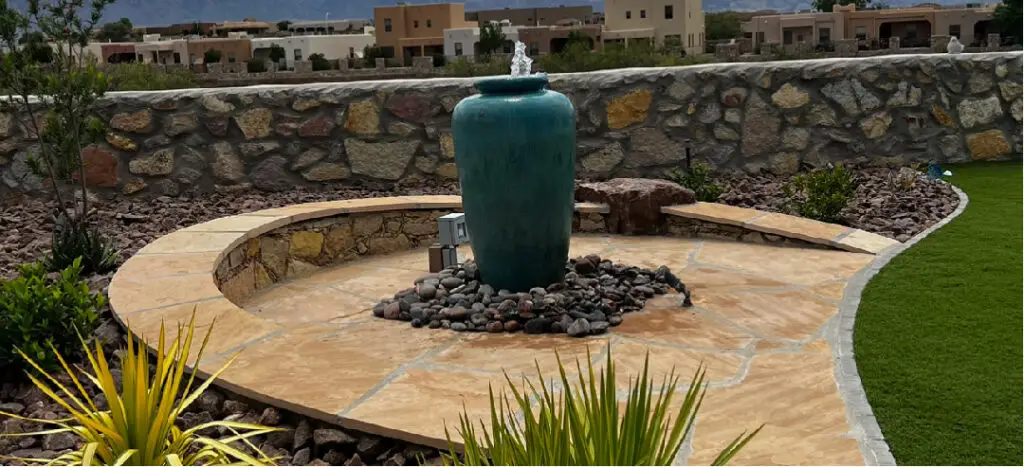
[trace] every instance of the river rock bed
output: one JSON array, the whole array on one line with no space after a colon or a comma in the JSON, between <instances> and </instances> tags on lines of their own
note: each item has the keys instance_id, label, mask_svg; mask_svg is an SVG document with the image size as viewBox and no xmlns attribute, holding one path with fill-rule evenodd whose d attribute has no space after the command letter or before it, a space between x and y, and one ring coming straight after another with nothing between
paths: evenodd
<instances>
[{"instance_id":1,"label":"river rock bed","mask_svg":"<svg viewBox=\"0 0 1024 467\"><path fill-rule=\"evenodd\" d=\"M615 263L593 254L567 261L564 281L518 293L496 289L481 282L477 265L472 261L418 278L412 287L396 293L392 299L382 301L373 308L374 315L381 318L406 321L414 327L442 328L460 332L486 332L495 333L523 331L528 334L552 333L580 337L605 333L622 322L624 314L642 309L649 298L676 290L684 295L684 305L690 305L689 292L668 267L662 266L654 270Z\"/></svg>"}]
</instances>

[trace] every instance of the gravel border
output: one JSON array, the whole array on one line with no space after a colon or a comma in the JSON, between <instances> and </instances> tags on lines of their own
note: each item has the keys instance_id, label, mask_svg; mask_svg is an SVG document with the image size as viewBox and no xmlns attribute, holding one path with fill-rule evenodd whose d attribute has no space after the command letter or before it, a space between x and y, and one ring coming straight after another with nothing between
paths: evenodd
<instances>
[{"instance_id":1,"label":"gravel border","mask_svg":"<svg viewBox=\"0 0 1024 467\"><path fill-rule=\"evenodd\" d=\"M894 258L962 214L968 205L968 196L954 185L949 184L960 200L952 213L902 244L893 246L879 254L868 266L854 275L848 283L839 306L839 323L829 338L835 365L835 376L841 396L846 406L847 418L866 464L871 465L893 466L897 465L874 415L861 382L855 359L853 342L854 334L854 324L864 288L871 279Z\"/></svg>"}]
</instances>

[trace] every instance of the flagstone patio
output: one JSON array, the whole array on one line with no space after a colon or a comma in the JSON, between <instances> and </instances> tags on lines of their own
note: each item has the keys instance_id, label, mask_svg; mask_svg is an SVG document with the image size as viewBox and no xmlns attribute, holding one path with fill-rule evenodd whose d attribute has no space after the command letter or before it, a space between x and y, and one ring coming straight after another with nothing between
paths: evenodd
<instances>
[{"instance_id":1,"label":"flagstone patio","mask_svg":"<svg viewBox=\"0 0 1024 467\"><path fill-rule=\"evenodd\" d=\"M442 209L451 205L436 201L387 198L376 201L322 203L257 212L190 227L154 242L120 269L110 288L111 305L119 319L139 335L154 337L161 323L182 323L195 311L201 332L216 319L210 348L197 368L208 376L237 355L217 383L242 395L354 429L445 448L445 422L452 428L464 407L473 417L488 414L488 385L504 386L503 370L514 379L536 375L536 364L547 379L556 375L555 351L568 363L588 356L600 366L609 350L613 352L623 389L648 353L655 379L674 368L686 381L703 361L711 383L692 438L678 461L706 465L734 436L765 423L765 428L732 463L737 464L863 465L860 436L838 388L832 341L838 324L838 306L848 280L872 261L876 255L822 248L799 248L706 239L601 235L575 235L570 255L597 254L617 262L649 267L668 265L693 291L694 308L680 308L681 296L667 295L651 299L642 311L626 314L623 323L604 335L581 339L550 335L467 333L413 328L407 323L374 318L370 307L427 273L427 251L422 247L391 254L365 256L242 293L231 293L214 279L214 271L261 234L301 221L374 209ZM877 252L897 243L842 227L730 208L731 224L764 225L771 233L832 246ZM723 222L711 205L665 208L666 214ZM470 248L461 247L460 256L471 257Z\"/></svg>"}]
</instances>

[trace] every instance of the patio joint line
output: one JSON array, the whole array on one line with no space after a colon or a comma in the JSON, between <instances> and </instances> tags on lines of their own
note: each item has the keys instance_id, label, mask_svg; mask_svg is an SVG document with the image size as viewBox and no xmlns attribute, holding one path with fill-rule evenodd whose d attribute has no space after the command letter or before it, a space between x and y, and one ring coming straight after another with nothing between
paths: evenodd
<instances>
[{"instance_id":1,"label":"patio joint line","mask_svg":"<svg viewBox=\"0 0 1024 467\"><path fill-rule=\"evenodd\" d=\"M452 336L440 344L426 351L411 361L401 364L393 371L344 409L334 414L339 417L347 417L349 413L363 403L371 398L400 376L404 375L409 367L413 367L428 358L431 358L448 349L461 340L457 334Z\"/></svg>"},{"instance_id":2,"label":"patio joint line","mask_svg":"<svg viewBox=\"0 0 1024 467\"><path fill-rule=\"evenodd\" d=\"M118 312L117 315L127 317L132 316L138 313L157 311L182 305L195 304L222 299L227 299L224 295L220 294L220 295L211 296L198 299L191 300L153 307L125 312Z\"/></svg>"},{"instance_id":3,"label":"patio joint line","mask_svg":"<svg viewBox=\"0 0 1024 467\"><path fill-rule=\"evenodd\" d=\"M871 279L894 258L934 232L938 230L962 214L968 205L968 196L954 185L949 184L959 198L959 202L954 212L904 243L894 245L878 254L874 260L855 274L848 282L839 305L838 324L828 337L834 361L834 373L840 396L845 403L847 420L855 436L866 465L896 466L896 462L877 422L860 379L854 353L854 325L863 290Z\"/></svg>"},{"instance_id":4,"label":"patio joint line","mask_svg":"<svg viewBox=\"0 0 1024 467\"><path fill-rule=\"evenodd\" d=\"M206 356L201 360L192 366L198 366L205 362L208 363L241 351L253 345L261 343L285 333L283 329L279 329L250 340L226 350L212 355Z\"/></svg>"}]
</instances>

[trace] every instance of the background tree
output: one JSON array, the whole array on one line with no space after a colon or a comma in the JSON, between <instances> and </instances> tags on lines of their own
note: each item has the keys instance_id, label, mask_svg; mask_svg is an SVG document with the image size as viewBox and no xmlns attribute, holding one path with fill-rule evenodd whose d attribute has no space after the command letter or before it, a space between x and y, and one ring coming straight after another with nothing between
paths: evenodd
<instances>
[{"instance_id":1,"label":"background tree","mask_svg":"<svg viewBox=\"0 0 1024 467\"><path fill-rule=\"evenodd\" d=\"M812 0L811 5L815 10L823 12L833 12L833 5L841 5L856 4L856 9L860 10L865 8L872 3L872 0Z\"/></svg>"},{"instance_id":2,"label":"background tree","mask_svg":"<svg viewBox=\"0 0 1024 467\"><path fill-rule=\"evenodd\" d=\"M290 25L292 24L291 21L285 20L284 20L277 23L276 24L277 27L279 31L287 31Z\"/></svg>"},{"instance_id":3,"label":"background tree","mask_svg":"<svg viewBox=\"0 0 1024 467\"><path fill-rule=\"evenodd\" d=\"M501 31L500 26L494 23L486 23L480 28L479 51L481 55L489 55L496 51L501 50L507 39L503 32Z\"/></svg>"},{"instance_id":4,"label":"background tree","mask_svg":"<svg viewBox=\"0 0 1024 467\"><path fill-rule=\"evenodd\" d=\"M189 31L189 34L194 35L202 35L202 31L199 23L198 22L194 22L191 27Z\"/></svg>"},{"instance_id":5,"label":"background tree","mask_svg":"<svg viewBox=\"0 0 1024 467\"><path fill-rule=\"evenodd\" d=\"M705 28L706 40L722 40L743 37L743 32L741 26L742 19L739 13L730 11L725 12L711 13L705 13Z\"/></svg>"},{"instance_id":6,"label":"background tree","mask_svg":"<svg viewBox=\"0 0 1024 467\"><path fill-rule=\"evenodd\" d=\"M269 56L270 60L276 63L280 63L280 61L286 58L286 52L284 48L277 44L272 44L269 50Z\"/></svg>"},{"instance_id":7,"label":"background tree","mask_svg":"<svg viewBox=\"0 0 1024 467\"><path fill-rule=\"evenodd\" d=\"M1015 37L1019 39L1024 29L1024 23L1022 23L1022 17L1024 17L1022 13L1022 0L1002 0L1002 3L995 8L994 15L994 22L1001 35L1008 37Z\"/></svg>"},{"instance_id":8,"label":"background tree","mask_svg":"<svg viewBox=\"0 0 1024 467\"><path fill-rule=\"evenodd\" d=\"M104 24L98 36L102 41L123 42L131 39L133 30L133 25L129 18L123 17L118 21Z\"/></svg>"},{"instance_id":9,"label":"background tree","mask_svg":"<svg viewBox=\"0 0 1024 467\"><path fill-rule=\"evenodd\" d=\"M216 63L220 63L222 55L220 51L215 49L211 49L206 51L203 55L205 64Z\"/></svg>"}]
</instances>

